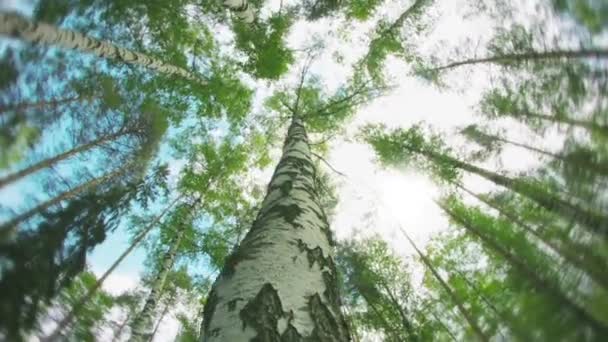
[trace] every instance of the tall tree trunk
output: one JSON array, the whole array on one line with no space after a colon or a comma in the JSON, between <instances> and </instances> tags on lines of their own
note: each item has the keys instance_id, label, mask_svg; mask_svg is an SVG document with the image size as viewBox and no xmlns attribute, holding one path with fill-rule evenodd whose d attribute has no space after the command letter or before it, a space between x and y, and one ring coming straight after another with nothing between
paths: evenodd
<instances>
[{"instance_id":1,"label":"tall tree trunk","mask_svg":"<svg viewBox=\"0 0 608 342\"><path fill-rule=\"evenodd\" d=\"M401 338L401 332L399 328L393 327L389 324L381 310L380 311L374 302L373 302L365 292L366 291L361 291L360 293L363 298L367 304L372 310L376 317L380 319L381 323L386 331L386 332L390 332L394 339L394 341L399 341Z\"/></svg>"},{"instance_id":2,"label":"tall tree trunk","mask_svg":"<svg viewBox=\"0 0 608 342\"><path fill-rule=\"evenodd\" d=\"M494 201L489 200L483 196L476 194L460 184L456 184L457 187L464 191L495 210L527 233L535 237L562 257L568 262L587 273L593 280L608 290L608 275L604 270L602 266L598 269L595 265L605 265L605 262L599 260L595 257L586 253L587 246L579 245L572 241L568 241L567 245L563 246L547 237L540 231L531 227L523 221L516 215L508 211ZM588 264L591 261L593 265Z\"/></svg>"},{"instance_id":3,"label":"tall tree trunk","mask_svg":"<svg viewBox=\"0 0 608 342\"><path fill-rule=\"evenodd\" d=\"M158 215L134 238L131 244L118 258L110 267L96 282L78 302L72 306L71 310L61 321L52 333L47 337L40 340L44 342L53 342L58 340L61 335L61 333L72 321L84 306L95 294L102 286L105 281L128 255L139 245L148 234L160 221L184 196L178 196Z\"/></svg>"},{"instance_id":4,"label":"tall tree trunk","mask_svg":"<svg viewBox=\"0 0 608 342\"><path fill-rule=\"evenodd\" d=\"M526 111L520 113L517 115L510 115L513 117L524 117L538 119L554 123L561 124L565 124L586 129L590 131L596 132L600 133L604 135L608 135L608 126L588 121L577 119L570 118L561 116L536 113Z\"/></svg>"},{"instance_id":5,"label":"tall tree trunk","mask_svg":"<svg viewBox=\"0 0 608 342\"><path fill-rule=\"evenodd\" d=\"M595 173L601 175L608 176L608 165L605 163L600 163L585 161L577 160L566 154L555 153L541 149L522 143L514 141L498 136L484 133L488 138L515 146L543 155L547 156L560 161L565 164L572 164L577 166L578 168L587 170Z\"/></svg>"},{"instance_id":6,"label":"tall tree trunk","mask_svg":"<svg viewBox=\"0 0 608 342\"><path fill-rule=\"evenodd\" d=\"M454 271L458 274L458 276L466 282L468 286L472 289L475 295L481 300L502 320L508 324L510 329L514 332L516 336L520 337L522 341L528 341L532 339L531 335L526 331L522 331L518 328L514 331L511 323L516 321L516 318L513 313L498 309L483 292L484 291L480 288L466 276L467 275L454 267ZM499 334L503 337L503 340L507 340L505 336L499 330Z\"/></svg>"},{"instance_id":7,"label":"tall tree trunk","mask_svg":"<svg viewBox=\"0 0 608 342\"><path fill-rule=\"evenodd\" d=\"M420 257L423 263L437 280L445 292L449 296L474 332L478 339L485 342L489 342L489 338L481 329L469 311L464 306L464 302L457 293L454 292L441 276L424 253L420 250L414 242L401 226L400 229L402 233Z\"/></svg>"},{"instance_id":8,"label":"tall tree trunk","mask_svg":"<svg viewBox=\"0 0 608 342\"><path fill-rule=\"evenodd\" d=\"M435 321L439 323L441 327L445 330L452 340L452 341L456 342L458 341L457 339L448 327L443 322L437 315L435 312L431 311L432 316L434 317Z\"/></svg>"},{"instance_id":9,"label":"tall tree trunk","mask_svg":"<svg viewBox=\"0 0 608 342\"><path fill-rule=\"evenodd\" d=\"M148 342L152 342L164 318L168 312L169 310L169 304L166 304L159 318L156 323L154 328L148 340Z\"/></svg>"},{"instance_id":10,"label":"tall tree trunk","mask_svg":"<svg viewBox=\"0 0 608 342\"><path fill-rule=\"evenodd\" d=\"M50 158L41 161L26 168L1 178L0 179L0 189L9 184L36 172L54 165L59 162L67 159L79 153L86 151L95 147L114 140L126 135L134 133L136 130L125 130L111 134L106 135L94 140L76 147Z\"/></svg>"},{"instance_id":11,"label":"tall tree trunk","mask_svg":"<svg viewBox=\"0 0 608 342\"><path fill-rule=\"evenodd\" d=\"M0 34L15 38L21 39L34 44L43 44L50 45L55 44L64 48L76 50L94 55L101 58L106 58L125 63L141 66L161 73L179 76L184 78L201 84L206 85L206 81L198 77L186 69L166 63L152 56L122 48L111 43L111 42L99 40L74 31L64 30L50 24L34 22L16 13L12 13L0 12Z\"/></svg>"},{"instance_id":12,"label":"tall tree trunk","mask_svg":"<svg viewBox=\"0 0 608 342\"><path fill-rule=\"evenodd\" d=\"M294 116L286 138L281 159L270 182L266 196L257 217L250 230L239 246L227 259L223 270L214 284L205 307L203 322L203 341L210 342L279 341L329 341L342 342L350 339L346 323L341 311L336 269L333 257L331 234L327 219L320 205L314 185L315 171L311 156L305 129L301 120Z\"/></svg>"},{"instance_id":13,"label":"tall tree trunk","mask_svg":"<svg viewBox=\"0 0 608 342\"><path fill-rule=\"evenodd\" d=\"M56 196L41 203L35 207L23 213L16 216L4 224L0 225L0 233L11 229L16 229L18 225L36 215L42 213L51 207L60 203L63 201L68 200L84 192L91 190L100 185L106 182L116 178L128 171L131 165L129 165L119 168L118 168L111 172L96 178L90 180Z\"/></svg>"},{"instance_id":14,"label":"tall tree trunk","mask_svg":"<svg viewBox=\"0 0 608 342\"><path fill-rule=\"evenodd\" d=\"M580 322L592 328L601 336L608 336L608 326L603 322L598 320L583 308L569 298L552 282L548 280L537 271L530 268L526 263L521 261L512 253L510 248L503 246L486 234L472 222L461 215L458 214L444 204L439 204L444 212L457 223L476 236L490 249L503 257L510 265L516 269L530 281L531 285L543 293L550 295L560 306L569 308L572 312L574 317Z\"/></svg>"},{"instance_id":15,"label":"tall tree trunk","mask_svg":"<svg viewBox=\"0 0 608 342\"><path fill-rule=\"evenodd\" d=\"M539 52L535 51L531 52L517 53L493 56L482 58L473 58L451 63L431 69L431 71L440 71L466 65L480 64L487 63L496 64L508 62L521 62L554 59L593 58L608 58L608 49L583 49L581 50L560 50Z\"/></svg>"},{"instance_id":16,"label":"tall tree trunk","mask_svg":"<svg viewBox=\"0 0 608 342\"><path fill-rule=\"evenodd\" d=\"M398 312L400 316L404 330L407 332L410 342L418 341L418 337L415 332L411 323L407 316L407 314L402 306L399 302L396 297L391 290L384 280L383 278L380 285L387 293L392 304Z\"/></svg>"},{"instance_id":17,"label":"tall tree trunk","mask_svg":"<svg viewBox=\"0 0 608 342\"><path fill-rule=\"evenodd\" d=\"M249 6L248 0L224 0L223 2L224 6L228 8L235 13L238 18L243 21L247 23L253 23L255 20L255 14L253 8Z\"/></svg>"},{"instance_id":18,"label":"tall tree trunk","mask_svg":"<svg viewBox=\"0 0 608 342\"><path fill-rule=\"evenodd\" d=\"M414 150L419 153L436 162L446 163L462 170L475 174L496 184L504 187L530 199L543 208L566 218L575 220L590 231L590 232L600 234L605 237L608 236L608 217L598 213L586 209L564 200L559 196L527 182L517 179L513 179L464 162L450 156L429 150Z\"/></svg>"},{"instance_id":19,"label":"tall tree trunk","mask_svg":"<svg viewBox=\"0 0 608 342\"><path fill-rule=\"evenodd\" d=\"M79 95L60 99L47 100L43 100L36 102L28 102L13 104L0 105L0 114L10 111L18 111L26 109L38 108L42 108L48 106L56 107L60 105L74 102L78 102L88 98L88 96Z\"/></svg>"},{"instance_id":20,"label":"tall tree trunk","mask_svg":"<svg viewBox=\"0 0 608 342\"><path fill-rule=\"evenodd\" d=\"M131 336L130 341L139 342L148 340L151 333L149 330L152 326L155 311L164 289L167 277L173 267L179 247L186 231L186 227L180 224L180 229L174 237L169 248L164 255L162 261L159 271L152 283L152 287L150 292L141 311L135 317L131 325Z\"/></svg>"},{"instance_id":21,"label":"tall tree trunk","mask_svg":"<svg viewBox=\"0 0 608 342\"><path fill-rule=\"evenodd\" d=\"M427 2L427 0L415 0L415 2L404 11L400 15L392 24L385 29L375 38L370 42L368 51L362 59L364 61L368 59L372 53L374 46L388 35L395 35L395 30L401 28L404 24L406 20L422 8Z\"/></svg>"}]
</instances>

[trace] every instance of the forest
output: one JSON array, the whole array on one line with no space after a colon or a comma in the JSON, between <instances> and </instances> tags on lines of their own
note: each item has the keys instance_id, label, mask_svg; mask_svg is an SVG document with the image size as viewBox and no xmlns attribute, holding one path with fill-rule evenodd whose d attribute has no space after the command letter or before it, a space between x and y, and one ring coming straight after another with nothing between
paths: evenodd
<instances>
[{"instance_id":1,"label":"forest","mask_svg":"<svg viewBox=\"0 0 608 342\"><path fill-rule=\"evenodd\" d=\"M608 0L0 0L0 341L267 342L608 341Z\"/></svg>"}]
</instances>

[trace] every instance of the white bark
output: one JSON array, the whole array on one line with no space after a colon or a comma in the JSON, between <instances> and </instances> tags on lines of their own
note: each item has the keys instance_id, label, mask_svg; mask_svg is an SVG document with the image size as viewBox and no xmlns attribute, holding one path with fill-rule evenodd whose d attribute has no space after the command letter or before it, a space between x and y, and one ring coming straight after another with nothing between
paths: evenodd
<instances>
[{"instance_id":1,"label":"white bark","mask_svg":"<svg viewBox=\"0 0 608 342\"><path fill-rule=\"evenodd\" d=\"M236 14L239 19L247 23L253 23L255 19L255 15L253 11L253 8L249 6L248 0L224 0L223 4L232 11Z\"/></svg>"},{"instance_id":2,"label":"white bark","mask_svg":"<svg viewBox=\"0 0 608 342\"><path fill-rule=\"evenodd\" d=\"M281 160L269 185L268 192L255 222L242 243L227 261L222 273L214 285L205 309L203 342L234 342L249 341L256 336L259 341L273 340L280 336L287 340L295 335L311 338L316 341L326 340L328 326L334 341L347 341L348 335L338 306L337 283L333 282L336 272L328 233L329 226L314 192L314 167L310 158L310 152L304 128L299 121L294 120L287 137ZM323 327L318 323L323 320Z\"/></svg>"},{"instance_id":3,"label":"white bark","mask_svg":"<svg viewBox=\"0 0 608 342\"><path fill-rule=\"evenodd\" d=\"M131 326L132 335L131 336L130 341L140 342L147 341L153 333L153 319L156 308L164 289L167 277L173 266L182 239L186 231L185 227L181 227L171 244L170 249L165 253L160 270L155 279L149 295L140 313L135 317Z\"/></svg>"},{"instance_id":4,"label":"white bark","mask_svg":"<svg viewBox=\"0 0 608 342\"><path fill-rule=\"evenodd\" d=\"M12 13L0 12L0 34L24 40L34 44L43 44L50 45L55 44L64 48L76 50L92 54L99 57L111 59L130 64L139 65L152 70L171 75L176 75L198 83L206 84L206 82L185 69L164 62L151 56L119 47L109 42L96 39L77 32L60 29L50 24L33 22L18 14Z\"/></svg>"}]
</instances>

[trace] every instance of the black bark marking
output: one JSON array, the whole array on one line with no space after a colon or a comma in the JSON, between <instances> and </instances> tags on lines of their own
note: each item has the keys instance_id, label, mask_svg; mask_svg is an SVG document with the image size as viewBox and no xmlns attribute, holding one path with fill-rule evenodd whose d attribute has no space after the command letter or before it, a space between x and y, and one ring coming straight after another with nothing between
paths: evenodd
<instances>
[{"instance_id":1,"label":"black bark marking","mask_svg":"<svg viewBox=\"0 0 608 342\"><path fill-rule=\"evenodd\" d=\"M265 247L273 245L273 242L263 241L257 241L258 239L253 234L248 234L242 244L237 248L226 258L224 266L220 276L227 277L231 277L234 273L235 268L238 263L242 261L250 259L254 259L254 255L259 251Z\"/></svg>"},{"instance_id":2,"label":"black bark marking","mask_svg":"<svg viewBox=\"0 0 608 342\"><path fill-rule=\"evenodd\" d=\"M218 303L218 299L215 288L212 288L205 303L203 311L203 331L208 331L209 325L213 317L216 307ZM217 336L219 333L219 329L215 329L211 332L211 336ZM217 332L214 330L218 330Z\"/></svg>"},{"instance_id":3,"label":"black bark marking","mask_svg":"<svg viewBox=\"0 0 608 342\"><path fill-rule=\"evenodd\" d=\"M308 339L309 341L330 342L342 342L350 340L347 332L345 322L338 323L336 319L336 314L331 311L323 302L318 294L312 295L309 300L309 309L311 317L314 323L314 328L311 335Z\"/></svg>"},{"instance_id":4,"label":"black bark marking","mask_svg":"<svg viewBox=\"0 0 608 342\"><path fill-rule=\"evenodd\" d=\"M239 300L244 300L243 298L239 297L232 300L231 300L227 303L228 309L228 311L234 311L236 309L236 305Z\"/></svg>"},{"instance_id":5,"label":"black bark marking","mask_svg":"<svg viewBox=\"0 0 608 342\"><path fill-rule=\"evenodd\" d=\"M277 291L270 283L266 283L262 287L254 299L247 303L240 312L239 315L243 323L243 329L249 326L256 330L257 334L251 341L254 342L283 342L281 335L278 330L278 323L280 319L285 318L291 320L290 314L284 311L282 305L280 298Z\"/></svg>"}]
</instances>

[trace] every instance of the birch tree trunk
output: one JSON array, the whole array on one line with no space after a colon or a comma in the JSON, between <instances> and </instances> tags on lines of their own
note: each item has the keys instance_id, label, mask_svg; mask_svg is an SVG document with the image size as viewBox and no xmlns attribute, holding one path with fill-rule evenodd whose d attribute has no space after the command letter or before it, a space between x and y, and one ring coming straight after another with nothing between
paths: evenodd
<instances>
[{"instance_id":1,"label":"birch tree trunk","mask_svg":"<svg viewBox=\"0 0 608 342\"><path fill-rule=\"evenodd\" d=\"M535 229L523 221L516 215L508 211L497 203L471 191L460 184L454 184L460 189L472 196L483 203L494 209L500 214L529 234L533 236L553 250L565 260L585 272L597 283L608 289L608 274L602 270L602 266L606 263L585 252L588 248L572 240L569 240L563 245L552 240L543 233L547 229ZM603 265L599 267L595 266Z\"/></svg>"},{"instance_id":2,"label":"birch tree trunk","mask_svg":"<svg viewBox=\"0 0 608 342\"><path fill-rule=\"evenodd\" d=\"M575 204L568 202L557 195L546 191L538 187L518 179L510 178L464 162L450 156L429 150L416 150L414 151L423 155L436 162L446 163L462 170L475 174L492 182L530 199L536 203L541 207L568 219L574 219L592 233L600 234L604 236L608 236L608 217Z\"/></svg>"},{"instance_id":3,"label":"birch tree trunk","mask_svg":"<svg viewBox=\"0 0 608 342\"><path fill-rule=\"evenodd\" d=\"M490 340L482 330L470 312L466 309L464 300L455 292L450 287L435 268L427 257L417 246L404 229L400 227L401 232L406 238L410 244L415 250L424 264L435 278L446 293L454 303L473 331L473 332L479 341L489 342Z\"/></svg>"},{"instance_id":4,"label":"birch tree trunk","mask_svg":"<svg viewBox=\"0 0 608 342\"><path fill-rule=\"evenodd\" d=\"M158 320L157 321L153 330L149 337L148 342L152 342L164 318L168 312L169 310L169 304L166 304Z\"/></svg>"},{"instance_id":5,"label":"birch tree trunk","mask_svg":"<svg viewBox=\"0 0 608 342\"><path fill-rule=\"evenodd\" d=\"M146 54L133 51L117 46L110 42L96 39L74 31L64 30L50 24L34 22L16 13L12 13L0 12L0 34L15 38L21 39L34 44L43 44L50 45L55 44L64 48L76 50L94 55L101 58L106 58L129 64L138 65L161 73L179 76L189 80L205 85L207 82L185 69L164 62L156 58Z\"/></svg>"},{"instance_id":6,"label":"birch tree trunk","mask_svg":"<svg viewBox=\"0 0 608 342\"><path fill-rule=\"evenodd\" d=\"M153 282L152 288L141 311L135 317L131 325L131 336L130 341L139 342L148 341L152 333L151 328L152 328L155 311L164 289L167 277L173 267L179 247L186 230L185 226L180 225L180 229L174 238L169 249L164 255L160 269Z\"/></svg>"},{"instance_id":7,"label":"birch tree trunk","mask_svg":"<svg viewBox=\"0 0 608 342\"><path fill-rule=\"evenodd\" d=\"M177 203L183 199L183 194L177 197L156 216L146 226L133 240L130 245L104 273L101 277L98 278L94 286L91 287L84 296L79 299L72 307L70 311L58 324L54 331L47 337L41 339L42 342L55 341L60 338L62 332L72 321L84 306L95 294L103 285L105 281L122 262L141 242L148 234Z\"/></svg>"},{"instance_id":8,"label":"birch tree trunk","mask_svg":"<svg viewBox=\"0 0 608 342\"><path fill-rule=\"evenodd\" d=\"M4 177L0 178L0 189L7 185L36 172L51 166L59 162L67 159L79 153L86 151L95 147L114 140L129 134L135 133L135 130L125 130L115 133L106 135L94 140L76 147L50 158L41 161L26 168L8 175Z\"/></svg>"},{"instance_id":9,"label":"birch tree trunk","mask_svg":"<svg viewBox=\"0 0 608 342\"><path fill-rule=\"evenodd\" d=\"M558 286L541 275L538 271L529 267L527 263L518 259L517 255L512 252L513 249L509 246L504 246L500 244L470 220L460 215L445 205L439 204L443 211L455 222L463 227L481 240L484 245L502 257L514 268L523 274L529 280L531 285L541 291L546 293L550 296L563 307L567 307L573 312L573 316L581 323L593 328L600 336L608 336L608 325L602 321L599 320L585 310L585 309L565 295Z\"/></svg>"},{"instance_id":10,"label":"birch tree trunk","mask_svg":"<svg viewBox=\"0 0 608 342\"><path fill-rule=\"evenodd\" d=\"M18 225L36 215L41 213L55 205L59 204L63 201L71 199L80 194L96 187L125 173L129 169L131 165L127 165L99 177L92 179L69 190L62 193L39 204L33 208L23 213L16 216L4 224L0 225L0 232L3 232L7 230L16 228Z\"/></svg>"},{"instance_id":11,"label":"birch tree trunk","mask_svg":"<svg viewBox=\"0 0 608 342\"><path fill-rule=\"evenodd\" d=\"M321 207L314 187L315 169L312 161L305 129L301 120L294 116L285 141L282 157L269 184L267 194L256 219L242 242L226 261L224 268L215 282L204 309L202 332L202 341L211 342L279 341L326 341L339 342L350 341L348 329L340 308L336 270L328 221Z\"/></svg>"},{"instance_id":12,"label":"birch tree trunk","mask_svg":"<svg viewBox=\"0 0 608 342\"><path fill-rule=\"evenodd\" d=\"M224 6L228 8L235 13L238 18L243 21L247 23L253 23L255 20L255 14L252 7L249 6L248 0L224 0L223 2Z\"/></svg>"},{"instance_id":13,"label":"birch tree trunk","mask_svg":"<svg viewBox=\"0 0 608 342\"><path fill-rule=\"evenodd\" d=\"M600 133L604 135L608 135L608 126L587 121L560 116L527 112L523 112L517 115L510 115L517 118L517 117L538 119L558 124L565 124L586 129L590 131L596 132Z\"/></svg>"},{"instance_id":14,"label":"birch tree trunk","mask_svg":"<svg viewBox=\"0 0 608 342\"><path fill-rule=\"evenodd\" d=\"M583 49L581 50L570 50L538 51L534 51L522 53L517 53L493 56L477 59L473 58L451 63L431 69L433 71L440 71L466 65L483 64L485 63L496 64L511 62L520 62L553 59L595 58L608 58L608 49Z\"/></svg>"}]
</instances>

